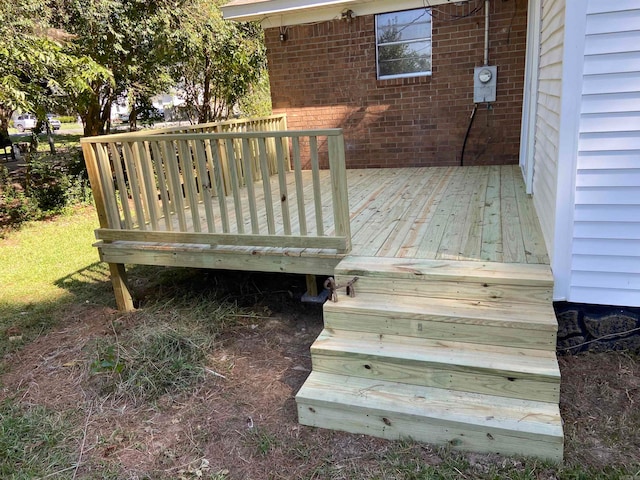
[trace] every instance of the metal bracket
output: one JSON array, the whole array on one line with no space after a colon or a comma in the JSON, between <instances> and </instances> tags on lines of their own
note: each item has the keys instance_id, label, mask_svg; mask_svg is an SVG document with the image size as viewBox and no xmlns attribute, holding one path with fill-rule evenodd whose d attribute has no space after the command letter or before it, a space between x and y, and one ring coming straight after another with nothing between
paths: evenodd
<instances>
[{"instance_id":1,"label":"metal bracket","mask_svg":"<svg viewBox=\"0 0 640 480\"><path fill-rule=\"evenodd\" d=\"M330 297L333 302L338 302L337 290L342 288L346 288L346 294L351 297L355 297L355 290L354 285L357 281L359 277L355 276L350 280L346 283L341 285L337 285L333 276L326 279L324 283L324 288L330 291Z\"/></svg>"}]
</instances>

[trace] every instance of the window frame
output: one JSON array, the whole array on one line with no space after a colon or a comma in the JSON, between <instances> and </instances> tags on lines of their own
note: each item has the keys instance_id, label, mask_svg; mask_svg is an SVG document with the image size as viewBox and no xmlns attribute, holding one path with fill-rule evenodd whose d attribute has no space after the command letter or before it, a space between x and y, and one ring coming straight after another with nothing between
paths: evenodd
<instances>
[{"instance_id":1,"label":"window frame","mask_svg":"<svg viewBox=\"0 0 640 480\"><path fill-rule=\"evenodd\" d=\"M418 8L379 13L375 15L375 32L374 30L375 40L376 68L376 79L383 80L431 76L433 71L433 44L433 19L431 13L431 9L427 7ZM379 57L380 47L386 45L414 43L428 41L431 47L429 57L430 69L427 71L414 72L386 75L381 75L380 70L380 62ZM378 34L378 29L379 21L382 16L397 13L410 11L425 12L429 16L428 29L428 37L423 37L404 41L384 43L379 43Z\"/></svg>"}]
</instances>

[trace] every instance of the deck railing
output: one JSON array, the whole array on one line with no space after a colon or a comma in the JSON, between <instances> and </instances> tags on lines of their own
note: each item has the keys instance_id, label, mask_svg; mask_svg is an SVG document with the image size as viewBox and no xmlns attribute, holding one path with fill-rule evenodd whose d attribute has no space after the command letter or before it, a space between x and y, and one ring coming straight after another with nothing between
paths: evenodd
<instances>
[{"instance_id":1,"label":"deck railing","mask_svg":"<svg viewBox=\"0 0 640 480\"><path fill-rule=\"evenodd\" d=\"M350 232L343 135L340 129L294 131L246 131L246 127L232 124L233 132L212 133L189 127L189 133L157 131L86 138L81 141L99 216L101 228L96 231L96 237L105 241L125 240L129 241L243 246L334 249L342 253L350 251ZM329 172L319 170L320 154L328 155ZM330 175L331 192L321 190L321 178ZM310 165L310 170L303 170L303 165Z\"/></svg>"}]
</instances>

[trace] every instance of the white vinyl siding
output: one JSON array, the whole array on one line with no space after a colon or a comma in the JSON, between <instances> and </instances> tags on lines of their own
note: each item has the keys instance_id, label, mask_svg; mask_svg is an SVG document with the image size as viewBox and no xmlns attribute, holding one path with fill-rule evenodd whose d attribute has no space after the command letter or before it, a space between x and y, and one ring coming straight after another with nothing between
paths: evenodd
<instances>
[{"instance_id":1,"label":"white vinyl siding","mask_svg":"<svg viewBox=\"0 0 640 480\"><path fill-rule=\"evenodd\" d=\"M558 165L558 148L559 142L562 78L562 66L564 34L564 0L543 0L542 6L538 96L534 157L533 198L547 248L553 257L553 240L555 228L555 208Z\"/></svg>"},{"instance_id":2,"label":"white vinyl siding","mask_svg":"<svg viewBox=\"0 0 640 480\"><path fill-rule=\"evenodd\" d=\"M636 0L588 0L577 165L574 226L574 236L569 300L575 302L628 306L640 306L640 3Z\"/></svg>"}]
</instances>

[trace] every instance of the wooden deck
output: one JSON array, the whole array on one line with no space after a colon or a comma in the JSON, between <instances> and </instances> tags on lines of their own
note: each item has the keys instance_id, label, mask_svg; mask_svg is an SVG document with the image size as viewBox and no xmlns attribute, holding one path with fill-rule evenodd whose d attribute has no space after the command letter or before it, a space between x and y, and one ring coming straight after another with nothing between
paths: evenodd
<instances>
[{"instance_id":1,"label":"wooden deck","mask_svg":"<svg viewBox=\"0 0 640 480\"><path fill-rule=\"evenodd\" d=\"M340 293L340 302L324 304L325 329L311 349L313 371L296 396L300 423L396 439L410 438L473 451L533 455L557 461L562 460L563 436L558 404L560 375L555 355L557 325L552 305L553 280L538 220L517 166L458 167L346 170L342 132L338 129L322 131L271 131L134 134L82 140L101 226L96 232L101 259L109 264L118 308L130 311L134 304L126 282L125 263L306 274L310 293L318 287L312 275L334 276L338 286L357 279L357 299Z\"/></svg>"},{"instance_id":2,"label":"wooden deck","mask_svg":"<svg viewBox=\"0 0 640 480\"><path fill-rule=\"evenodd\" d=\"M488 166L484 167L441 167L347 171L351 217L352 249L351 255L406 258L487 261L505 263L548 264L548 258L541 232L531 199L527 196L518 166Z\"/></svg>"},{"instance_id":3,"label":"wooden deck","mask_svg":"<svg viewBox=\"0 0 640 480\"><path fill-rule=\"evenodd\" d=\"M503 263L549 264L541 232L531 199L526 195L518 166L487 166L483 167L435 167L392 169L347 170L352 240L352 256L484 261ZM298 266L292 270L301 273L331 274L330 268L344 256L331 249L227 246L197 246L181 244L173 247L179 250L214 251L223 255L218 262L218 268L250 268L245 262L231 261L234 255L252 255L252 268L271 270L268 263L277 255L290 259L307 259L310 267ZM307 219L312 217L310 202L300 202L296 188L288 188L288 202L292 233L300 234L298 205L307 205ZM240 196L246 230L251 231L251 215L248 210L247 189L243 188ZM321 199L329 198L331 175L326 171L320 171ZM312 172L302 171L303 181L306 185L301 194L306 198L313 197L311 182L305 182ZM318 221L332 225L332 205L323 203L323 218ZM272 206L278 226L283 213L279 199L275 193ZM147 250L164 251L169 247L160 241L144 245ZM257 211L261 232L267 229L266 211ZM199 231L207 231L207 215L201 206ZM219 202L213 202L213 216L220 224ZM318 231L317 219L305 226L311 234ZM236 217L232 209L228 222L231 227L237 229ZM273 176L272 191L278 192L278 176ZM288 172L287 179L290 187L294 184L294 172ZM195 231L191 215L187 215L189 231ZM277 269L291 270L277 260ZM327 234L332 234L331 227L324 227ZM132 245L119 242L121 247ZM311 258L326 260L319 263ZM259 197L259 204L266 205Z\"/></svg>"}]
</instances>

